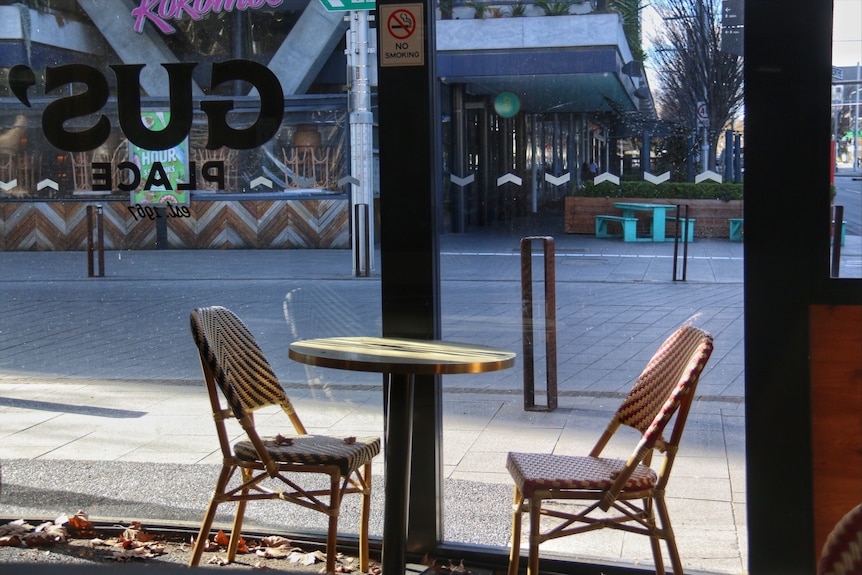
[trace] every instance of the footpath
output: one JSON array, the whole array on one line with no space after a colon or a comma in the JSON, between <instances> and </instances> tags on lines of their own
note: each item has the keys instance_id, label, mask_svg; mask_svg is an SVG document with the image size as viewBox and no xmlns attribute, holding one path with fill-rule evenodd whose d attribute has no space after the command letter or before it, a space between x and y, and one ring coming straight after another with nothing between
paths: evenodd
<instances>
[{"instance_id":1,"label":"footpath","mask_svg":"<svg viewBox=\"0 0 862 575\"><path fill-rule=\"evenodd\" d=\"M286 346L295 339L336 335L380 335L380 277L354 278L348 250L169 251L107 252L103 278L88 278L84 252L0 254L0 459L3 476L0 519L51 517L83 509L95 518L194 526L203 516L220 458L197 355L188 328L189 310L202 305L225 305L241 316L258 339L310 431L359 434L383 432L381 376L314 368L289 361ZM524 411L519 240L529 233L445 234L441 240L443 338L504 347L520 355L516 367L501 373L445 376L443 429L445 493L444 531L446 540L504 547L508 544L512 484L503 464L508 450L586 454L655 348L680 324L692 318L715 336L715 351L701 381L668 494L682 559L691 572L742 573L745 567L743 245L725 240L698 240L688 246L685 281L673 281L674 244L631 243L555 234L559 408L548 414ZM648 542L624 533L600 533L565 539L542 547L570 558L594 557L627 564L652 562ZM249 505L247 527L258 530L323 529L323 519L286 504ZM382 461L376 465L371 534L381 535L384 486ZM535 308L543 310L542 261L537 252L533 263ZM544 341L536 338L536 389L544 390ZM356 533L358 505L347 503L341 521L344 533ZM263 411L257 421L266 429L281 413ZM613 453L626 458L633 444L624 443Z\"/></svg>"}]
</instances>

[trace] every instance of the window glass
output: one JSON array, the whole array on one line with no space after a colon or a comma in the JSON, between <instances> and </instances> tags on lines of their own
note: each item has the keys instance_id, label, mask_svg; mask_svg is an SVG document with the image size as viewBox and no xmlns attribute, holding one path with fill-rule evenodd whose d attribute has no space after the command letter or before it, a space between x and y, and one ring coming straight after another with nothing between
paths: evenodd
<instances>
[{"instance_id":1,"label":"window glass","mask_svg":"<svg viewBox=\"0 0 862 575\"><path fill-rule=\"evenodd\" d=\"M831 184L832 212L831 275L835 278L862 278L862 230L860 226L862 207L862 132L860 128L860 103L862 50L862 3L852 0L837 0L834 5L833 49L832 60L833 69L832 102L834 162L834 173Z\"/></svg>"},{"instance_id":2,"label":"window glass","mask_svg":"<svg viewBox=\"0 0 862 575\"><path fill-rule=\"evenodd\" d=\"M504 347L518 353L517 368L505 372L444 378L445 540L504 547L509 545L513 479L506 467L509 452L587 456L637 376L665 338L689 318L716 336L716 350L702 378L666 495L684 566L714 572L739 572L746 567L742 332L744 121L742 105L742 3L672 0L660 2L505 3L481 10L474 3L458 2L442 7L437 26L438 72L445 86L444 155L446 162L441 246L443 337ZM600 530L542 543L541 555L571 561L649 565L654 562L647 537L619 531ZM624 431L602 455L626 459L634 450L636 435ZM616 203L670 204L658 222L649 211L626 213ZM523 567L527 552L528 521L525 516L520 542ZM547 506L567 512L580 506L567 499ZM737 21L723 21L723 5L732 4ZM631 238L616 218L631 217ZM691 221L689 238L675 218ZM542 528L552 528L553 519L543 516ZM605 228L596 225L601 216L610 217Z\"/></svg>"},{"instance_id":3,"label":"window glass","mask_svg":"<svg viewBox=\"0 0 862 575\"><path fill-rule=\"evenodd\" d=\"M347 24L315 3L263 2L125 3L40 0L24 2L0 1L0 254L4 310L0 315L0 426L4 515L54 517L81 509L95 518L120 517L152 523L201 521L222 460L196 348L189 329L189 312L200 306L225 305L247 323L310 432L382 436L381 376L310 368L287 359L290 341L328 335L380 335L379 281L355 277L351 241L352 219L350 169L349 108L344 50ZM245 524L265 530L326 532L326 517L289 505L251 503ZM268 435L291 430L279 409L266 408L257 413L257 424ZM305 11L324 14L312 41L291 36ZM341 531L359 533L358 502L344 507ZM371 536L379 536L382 498L375 498ZM293 60L297 43L321 55ZM219 525L229 520L228 506L216 517ZM241 437L240 427L230 426L231 440Z\"/></svg>"}]
</instances>

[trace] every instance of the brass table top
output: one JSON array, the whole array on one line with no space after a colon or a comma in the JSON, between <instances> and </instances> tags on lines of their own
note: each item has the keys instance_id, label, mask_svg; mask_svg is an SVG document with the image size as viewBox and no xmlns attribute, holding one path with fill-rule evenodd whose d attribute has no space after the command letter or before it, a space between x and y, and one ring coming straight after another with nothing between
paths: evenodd
<instances>
[{"instance_id":1,"label":"brass table top","mask_svg":"<svg viewBox=\"0 0 862 575\"><path fill-rule=\"evenodd\" d=\"M420 375L480 373L505 369L514 366L515 353L487 346L444 341L373 337L332 337L297 341L289 345L289 357L296 361L315 366L357 371Z\"/></svg>"}]
</instances>

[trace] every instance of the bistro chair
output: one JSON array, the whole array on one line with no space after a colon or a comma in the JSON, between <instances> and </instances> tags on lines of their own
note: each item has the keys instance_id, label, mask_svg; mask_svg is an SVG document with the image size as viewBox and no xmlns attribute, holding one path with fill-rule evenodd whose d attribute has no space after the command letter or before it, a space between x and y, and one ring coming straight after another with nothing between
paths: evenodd
<instances>
[{"instance_id":1,"label":"bistro chair","mask_svg":"<svg viewBox=\"0 0 862 575\"><path fill-rule=\"evenodd\" d=\"M372 459L380 452L380 439L376 437L342 437L308 434L251 332L235 314L223 307L204 307L191 312L191 330L199 352L203 372L208 391L223 458L222 468L193 549L190 566L198 565L219 504L236 501L236 510L227 553L228 563L235 558L247 501L281 499L328 515L326 573L334 573L339 510L344 494L361 494L362 500L359 540L360 569L366 573L368 568L368 527L370 504ZM273 437L261 437L255 428L254 411L265 406L279 406L291 421L293 430ZM235 417L245 432L245 438L231 446L225 422ZM329 477L329 488L304 485L311 475ZM269 479L281 490L270 490L262 484ZM239 484L230 484L239 470ZM222 397L229 408L222 408Z\"/></svg>"},{"instance_id":2,"label":"bistro chair","mask_svg":"<svg viewBox=\"0 0 862 575\"><path fill-rule=\"evenodd\" d=\"M859 504L842 517L827 537L817 567L817 575L862 575L862 504Z\"/></svg>"},{"instance_id":3,"label":"bistro chair","mask_svg":"<svg viewBox=\"0 0 862 575\"><path fill-rule=\"evenodd\" d=\"M539 575L539 544L552 539L607 528L649 536L657 574L665 574L659 541L665 540L675 575L681 575L683 571L664 498L664 494L699 377L713 350L713 340L709 333L686 324L670 336L651 359L588 456L571 456L529 453L508 453L507 468L515 481L509 575L518 575L519 565L522 513L529 513L529 537L527 575ZM621 424L641 432L640 439L628 460L599 457ZM547 500L577 500L583 502L573 511L542 505ZM664 459L657 472L651 466L654 451L662 452ZM670 431L669 439L663 438L666 426ZM672 426L667 426L675 413L676 417Z\"/></svg>"}]
</instances>

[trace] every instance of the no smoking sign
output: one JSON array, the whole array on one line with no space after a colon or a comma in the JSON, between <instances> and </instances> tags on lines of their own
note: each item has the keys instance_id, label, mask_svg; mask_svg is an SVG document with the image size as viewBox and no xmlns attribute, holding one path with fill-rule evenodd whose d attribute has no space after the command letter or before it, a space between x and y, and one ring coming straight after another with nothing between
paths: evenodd
<instances>
[{"instance_id":1,"label":"no smoking sign","mask_svg":"<svg viewBox=\"0 0 862 575\"><path fill-rule=\"evenodd\" d=\"M380 39L380 46L379 65L383 67L390 66L421 66L425 64L423 4L404 4L402 5L383 5L378 7L382 28Z\"/></svg>"}]
</instances>

